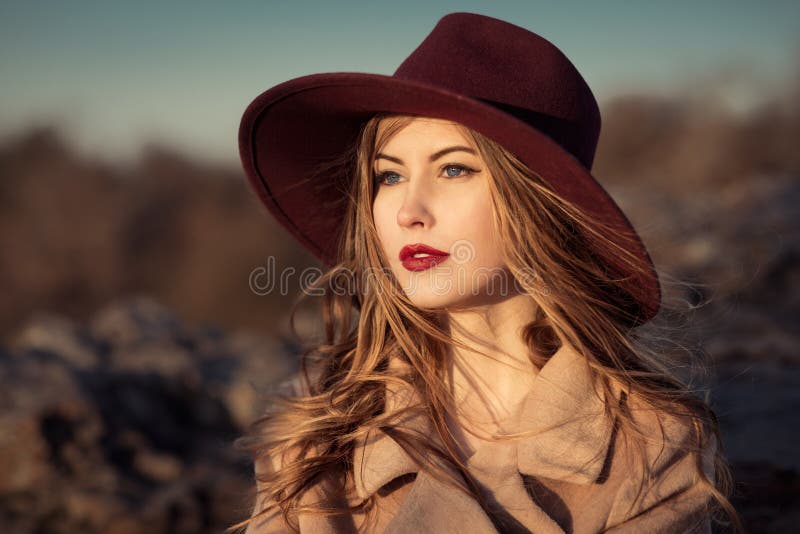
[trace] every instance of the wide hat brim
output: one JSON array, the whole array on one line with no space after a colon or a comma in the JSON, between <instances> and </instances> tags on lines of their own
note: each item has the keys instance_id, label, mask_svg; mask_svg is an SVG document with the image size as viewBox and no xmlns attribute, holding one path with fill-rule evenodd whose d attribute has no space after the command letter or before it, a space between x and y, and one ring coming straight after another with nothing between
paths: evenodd
<instances>
[{"instance_id":1,"label":"wide hat brim","mask_svg":"<svg viewBox=\"0 0 800 534\"><path fill-rule=\"evenodd\" d=\"M334 158L354 143L364 122L376 113L387 112L433 117L458 122L501 144L546 181L558 194L580 206L598 224L598 230L624 250L630 251L645 269L645 274L631 269L628 263L608 258L609 264L634 302L635 325L646 322L658 312L661 295L659 280L648 252L627 217L586 167L551 138L520 119L489 104L427 83L372 73L335 72L308 75L292 79L268 89L253 100L244 112L239 129L240 156L249 182L271 214L324 264L329 266L335 263L347 202L348 184L341 178L316 174L319 165Z\"/></svg>"}]
</instances>

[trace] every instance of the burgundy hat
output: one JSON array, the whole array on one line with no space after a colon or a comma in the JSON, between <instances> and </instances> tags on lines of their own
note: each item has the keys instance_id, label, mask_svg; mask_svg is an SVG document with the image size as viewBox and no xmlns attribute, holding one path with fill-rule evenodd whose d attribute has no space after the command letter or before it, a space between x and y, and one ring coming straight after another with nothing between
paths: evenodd
<instances>
[{"instance_id":1,"label":"burgundy hat","mask_svg":"<svg viewBox=\"0 0 800 534\"><path fill-rule=\"evenodd\" d=\"M646 269L644 275L632 271L612 253L600 251L612 275L622 278L621 286L632 299L633 324L645 323L657 313L661 298L660 284L649 254L626 216L590 173L600 129L600 112L591 90L569 59L549 41L523 28L495 18L471 13L452 13L442 17L432 31L392 75L352 72L319 73L295 78L279 84L260 94L245 110L239 130L240 156L249 181L273 216L326 265L334 264L346 206L347 185L343 180L314 175L315 167L339 154L354 143L364 122L380 111L447 119L465 125L504 146L546 181L558 194L578 205L595 220L613 230L597 229L634 255Z\"/></svg>"}]
</instances>

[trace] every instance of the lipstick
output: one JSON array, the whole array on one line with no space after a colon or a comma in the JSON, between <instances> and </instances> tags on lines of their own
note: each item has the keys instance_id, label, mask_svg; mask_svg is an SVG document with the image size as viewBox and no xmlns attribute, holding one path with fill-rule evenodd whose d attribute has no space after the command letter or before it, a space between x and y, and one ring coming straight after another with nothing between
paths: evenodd
<instances>
[{"instance_id":1,"label":"lipstick","mask_svg":"<svg viewBox=\"0 0 800 534\"><path fill-rule=\"evenodd\" d=\"M450 254L445 252L421 243L417 243L404 246L400 251L399 258L405 268L410 271L424 271L446 260Z\"/></svg>"}]
</instances>

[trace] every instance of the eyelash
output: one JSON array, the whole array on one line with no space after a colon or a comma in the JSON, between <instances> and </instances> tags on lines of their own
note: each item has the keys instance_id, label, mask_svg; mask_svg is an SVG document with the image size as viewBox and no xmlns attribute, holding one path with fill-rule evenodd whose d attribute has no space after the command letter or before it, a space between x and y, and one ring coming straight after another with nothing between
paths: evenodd
<instances>
[{"instance_id":1,"label":"eyelash","mask_svg":"<svg viewBox=\"0 0 800 534\"><path fill-rule=\"evenodd\" d=\"M449 168L457 168L464 172L457 176L448 176L448 178L462 178L478 172L476 170L466 166L458 164L445 164L441 170L443 171ZM383 171L385 172L378 173L374 175L374 180L377 185L385 185L387 186L396 185L383 182L387 175L397 175L398 173L391 171Z\"/></svg>"}]
</instances>

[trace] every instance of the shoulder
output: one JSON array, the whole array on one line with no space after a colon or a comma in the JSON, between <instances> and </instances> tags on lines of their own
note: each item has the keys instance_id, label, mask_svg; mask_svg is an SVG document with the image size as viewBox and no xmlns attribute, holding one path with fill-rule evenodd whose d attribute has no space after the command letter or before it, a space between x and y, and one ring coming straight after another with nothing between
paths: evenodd
<instances>
[{"instance_id":1,"label":"shoulder","mask_svg":"<svg viewBox=\"0 0 800 534\"><path fill-rule=\"evenodd\" d=\"M310 395L310 390L302 372L296 371L273 385L267 393L268 401L271 401L263 415L275 414L279 404L274 402L275 398L293 399L305 397ZM275 450L270 451L262 450L255 460L255 470L257 475L279 470L298 456L288 451L281 453ZM281 422L269 426L270 437L275 438L274 434L278 429L287 427L287 423Z\"/></svg>"},{"instance_id":2,"label":"shoulder","mask_svg":"<svg viewBox=\"0 0 800 534\"><path fill-rule=\"evenodd\" d=\"M615 459L621 483L609 515L609 527L616 527L612 532L655 530L668 526L676 531L705 531L709 528L706 510L712 495L715 476L715 460L718 444L715 437L699 417L664 408L654 407L633 392L625 401L635 430L622 433Z\"/></svg>"},{"instance_id":3,"label":"shoulder","mask_svg":"<svg viewBox=\"0 0 800 534\"><path fill-rule=\"evenodd\" d=\"M718 443L704 420L698 415L688 413L675 409L654 406L644 400L640 395L633 393L627 398L626 405L633 423L640 432L646 464L653 475L657 475L670 467L675 461L685 457L696 459L699 455L704 460L702 466L707 476L713 477L713 459L717 451Z\"/></svg>"},{"instance_id":4,"label":"shoulder","mask_svg":"<svg viewBox=\"0 0 800 534\"><path fill-rule=\"evenodd\" d=\"M256 451L254 459L254 473L256 485L256 498L247 533L269 534L289 531L281 510L271 498L272 485L277 474L300 457L298 448L287 448L274 446L269 448L263 447ZM295 372L283 380L274 384L267 393L268 397L272 399L276 397L293 398L303 396L308 394L301 372ZM265 415L274 411L274 405L266 409ZM270 432L274 432L276 427L270 426ZM285 427L287 424L281 423L278 427Z\"/></svg>"}]
</instances>

